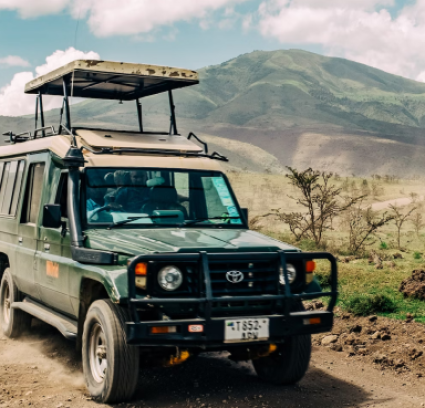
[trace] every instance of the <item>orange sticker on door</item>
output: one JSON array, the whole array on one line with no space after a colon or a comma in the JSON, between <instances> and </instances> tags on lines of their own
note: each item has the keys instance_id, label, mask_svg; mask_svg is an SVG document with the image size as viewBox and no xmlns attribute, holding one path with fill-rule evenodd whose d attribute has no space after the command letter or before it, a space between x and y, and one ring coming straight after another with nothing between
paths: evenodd
<instances>
[{"instance_id":1,"label":"orange sticker on door","mask_svg":"<svg viewBox=\"0 0 425 408\"><path fill-rule=\"evenodd\" d=\"M59 276L59 264L55 262L49 261L47 261L46 264L46 275L54 278L58 278Z\"/></svg>"}]
</instances>

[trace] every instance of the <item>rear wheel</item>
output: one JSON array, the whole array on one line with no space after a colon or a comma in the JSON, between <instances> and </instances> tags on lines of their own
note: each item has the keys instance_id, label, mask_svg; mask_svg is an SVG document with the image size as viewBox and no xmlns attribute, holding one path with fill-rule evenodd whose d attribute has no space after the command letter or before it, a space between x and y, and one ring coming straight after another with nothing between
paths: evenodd
<instances>
[{"instance_id":1,"label":"rear wheel","mask_svg":"<svg viewBox=\"0 0 425 408\"><path fill-rule=\"evenodd\" d=\"M14 282L9 267L4 272L1 282L0 291L0 315L2 330L5 335L10 338L14 338L18 337L26 330L30 328L32 319L30 315L18 309L15 309L11 307L14 302L19 302L19 292Z\"/></svg>"},{"instance_id":2,"label":"rear wheel","mask_svg":"<svg viewBox=\"0 0 425 408\"><path fill-rule=\"evenodd\" d=\"M137 384L139 371L139 351L137 347L130 346L126 343L125 322L129 317L128 311L108 300L100 300L93 303L88 311L84 326L82 343L83 367L85 380L89 391L93 398L104 403L123 402L129 400L133 395Z\"/></svg>"},{"instance_id":3,"label":"rear wheel","mask_svg":"<svg viewBox=\"0 0 425 408\"><path fill-rule=\"evenodd\" d=\"M258 376L265 381L281 385L288 385L293 384L302 379L308 369L311 355L311 335L300 335L288 337L284 343L279 345L276 351L272 353L268 356L253 360L253 364Z\"/></svg>"}]
</instances>

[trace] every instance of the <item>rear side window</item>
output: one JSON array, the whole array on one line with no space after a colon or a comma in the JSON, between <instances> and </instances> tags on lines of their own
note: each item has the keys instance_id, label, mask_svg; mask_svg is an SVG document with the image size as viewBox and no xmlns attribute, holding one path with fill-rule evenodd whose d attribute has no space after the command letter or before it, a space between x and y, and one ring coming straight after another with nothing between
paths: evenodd
<instances>
[{"instance_id":1,"label":"rear side window","mask_svg":"<svg viewBox=\"0 0 425 408\"><path fill-rule=\"evenodd\" d=\"M41 198L42 193L43 179L45 164L43 163L35 163L37 164L32 164L29 170L28 179L27 189L25 203L25 207L22 216L21 223L36 223L38 216L40 208Z\"/></svg>"},{"instance_id":2,"label":"rear side window","mask_svg":"<svg viewBox=\"0 0 425 408\"><path fill-rule=\"evenodd\" d=\"M13 161L5 162L0 163L0 215L7 216L14 216L16 213L18 203L22 187L22 179L25 162L24 160L17 160Z\"/></svg>"}]
</instances>

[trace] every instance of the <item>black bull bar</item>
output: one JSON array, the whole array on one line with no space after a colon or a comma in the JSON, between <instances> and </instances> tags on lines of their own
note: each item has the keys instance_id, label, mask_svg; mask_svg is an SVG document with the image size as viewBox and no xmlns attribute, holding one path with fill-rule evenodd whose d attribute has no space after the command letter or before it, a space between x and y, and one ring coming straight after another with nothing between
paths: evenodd
<instances>
[{"instance_id":1,"label":"black bull bar","mask_svg":"<svg viewBox=\"0 0 425 408\"><path fill-rule=\"evenodd\" d=\"M333 311L338 297L337 284L337 265L335 257L331 254L326 252L288 252L282 251L268 252L211 253L202 251L195 253L169 253L140 255L134 258L128 267L128 305L131 315L132 321L126 323L127 342L131 344L146 345L210 347L224 345L224 325L226 320L233 319L239 317L212 317L213 302L272 301L276 308L279 301L283 306L284 313L273 313L266 316L270 321L270 337L268 341L280 342L284 341L284 337L289 335L317 333L328 331L333 327ZM277 261L276 274L276 280L279 281L280 269L283 268L285 285L280 285L277 295L236 296L214 297L212 287L209 265L209 261L244 261L248 262L263 261ZM138 263L154 261L169 262L198 262L200 274L205 286L205 290L200 297L167 298L151 297L137 298L135 278L136 278L135 268ZM288 278L287 263L297 261L318 260L324 259L329 261L331 266L331 290L326 292L302 293L292 293ZM203 314L195 319L141 321L137 308L149 305L158 306L172 303L204 304ZM326 311L302 311L294 312L293 305L303 300L309 300L323 297L331 297ZM151 334L151 327L175 325L178 329L174 334ZM188 325L203 325L205 330L201 333L189 333ZM315 323L309 324L310 320Z\"/></svg>"}]
</instances>

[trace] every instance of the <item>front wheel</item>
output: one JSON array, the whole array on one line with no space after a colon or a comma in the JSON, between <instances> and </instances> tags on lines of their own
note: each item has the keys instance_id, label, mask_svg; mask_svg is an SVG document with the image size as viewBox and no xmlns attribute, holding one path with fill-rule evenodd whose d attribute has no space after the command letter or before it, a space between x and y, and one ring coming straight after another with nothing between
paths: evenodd
<instances>
[{"instance_id":1,"label":"front wheel","mask_svg":"<svg viewBox=\"0 0 425 408\"><path fill-rule=\"evenodd\" d=\"M10 338L14 338L18 337L26 330L30 328L32 319L30 315L18 309L12 308L12 303L20 301L18 288L14 282L9 267L4 272L1 282L0 291L0 319L3 333Z\"/></svg>"},{"instance_id":2,"label":"front wheel","mask_svg":"<svg viewBox=\"0 0 425 408\"><path fill-rule=\"evenodd\" d=\"M83 371L88 390L93 398L104 403L123 402L129 400L133 395L137 385L139 370L139 351L137 347L130 346L126 343L125 322L129 315L127 310L113 303L109 300L100 300L93 303L88 311L84 326L82 342Z\"/></svg>"},{"instance_id":3,"label":"front wheel","mask_svg":"<svg viewBox=\"0 0 425 408\"><path fill-rule=\"evenodd\" d=\"M301 380L308 369L311 355L311 335L298 335L288 337L284 343L279 345L276 351L272 353L267 357L263 357L253 360L253 364L258 376L262 379L268 382L280 385L288 385L293 384Z\"/></svg>"}]
</instances>

